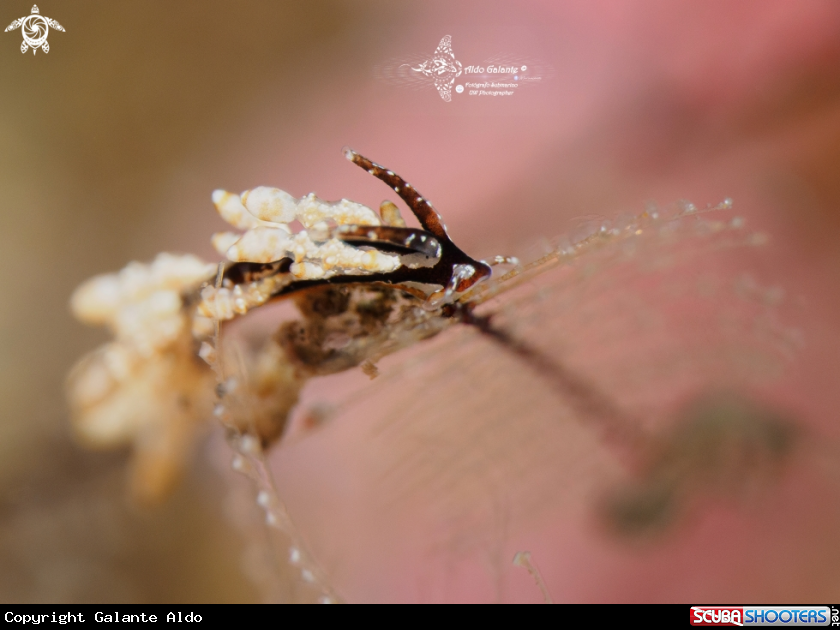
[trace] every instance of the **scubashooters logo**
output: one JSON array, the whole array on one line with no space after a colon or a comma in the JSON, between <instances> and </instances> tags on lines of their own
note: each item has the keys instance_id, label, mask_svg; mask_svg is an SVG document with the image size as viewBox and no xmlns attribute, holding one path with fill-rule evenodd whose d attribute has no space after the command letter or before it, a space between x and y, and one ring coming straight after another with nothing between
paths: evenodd
<instances>
[{"instance_id":1,"label":"scubashooters logo","mask_svg":"<svg viewBox=\"0 0 840 630\"><path fill-rule=\"evenodd\" d=\"M777 607L765 606L692 606L690 612L690 625L696 626L830 626L832 617L830 609L826 606Z\"/></svg>"},{"instance_id":2,"label":"scubashooters logo","mask_svg":"<svg viewBox=\"0 0 840 630\"><path fill-rule=\"evenodd\" d=\"M536 61L528 61L508 56L497 56L478 64L465 65L454 56L451 35L445 35L440 42L432 55L418 55L394 60L377 68L379 77L392 84L415 89L420 89L433 84L442 100L451 103L453 92L470 96L511 96L525 85L533 85L541 81L548 67Z\"/></svg>"},{"instance_id":3,"label":"scubashooters logo","mask_svg":"<svg viewBox=\"0 0 840 630\"><path fill-rule=\"evenodd\" d=\"M33 5L30 15L15 20L4 30L7 32L21 28L23 37L23 42L21 45L21 52L25 54L30 47L34 55L39 47L47 54L49 51L49 45L47 41L50 27L56 30L64 32L65 30L57 21L40 15L38 5Z\"/></svg>"}]
</instances>

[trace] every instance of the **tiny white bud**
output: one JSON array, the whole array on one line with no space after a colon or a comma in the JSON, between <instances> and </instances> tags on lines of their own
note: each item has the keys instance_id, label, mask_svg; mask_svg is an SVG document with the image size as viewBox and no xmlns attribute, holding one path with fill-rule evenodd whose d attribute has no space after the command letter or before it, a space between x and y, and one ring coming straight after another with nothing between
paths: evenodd
<instances>
[{"instance_id":1,"label":"tiny white bud","mask_svg":"<svg viewBox=\"0 0 840 630\"><path fill-rule=\"evenodd\" d=\"M239 195L222 190L215 190L212 194L212 200L222 218L231 225L240 229L249 229L258 225L259 223L255 216L249 213L241 201Z\"/></svg>"},{"instance_id":2,"label":"tiny white bud","mask_svg":"<svg viewBox=\"0 0 840 630\"><path fill-rule=\"evenodd\" d=\"M289 562L293 565L299 565L302 559L302 555L300 551L297 547L292 546L289 550Z\"/></svg>"},{"instance_id":3,"label":"tiny white bud","mask_svg":"<svg viewBox=\"0 0 840 630\"><path fill-rule=\"evenodd\" d=\"M258 505L264 508L268 507L271 502L271 498L269 492L262 490L258 492L256 500Z\"/></svg>"},{"instance_id":4,"label":"tiny white bud","mask_svg":"<svg viewBox=\"0 0 840 630\"><path fill-rule=\"evenodd\" d=\"M82 321L91 324L103 324L108 322L113 316L119 306L122 299L121 283L117 274L109 274L94 277L85 282L75 290L71 298L71 308L75 316Z\"/></svg>"},{"instance_id":5,"label":"tiny white bud","mask_svg":"<svg viewBox=\"0 0 840 630\"><path fill-rule=\"evenodd\" d=\"M252 435L248 434L241 437L239 444L240 449L243 453L252 454L259 454L261 450L260 444L258 439Z\"/></svg>"},{"instance_id":6,"label":"tiny white bud","mask_svg":"<svg viewBox=\"0 0 840 630\"><path fill-rule=\"evenodd\" d=\"M214 248L220 255L225 256L228 250L241 238L241 234L230 232L220 232L214 234L211 238L211 242Z\"/></svg>"},{"instance_id":7,"label":"tiny white bud","mask_svg":"<svg viewBox=\"0 0 840 630\"><path fill-rule=\"evenodd\" d=\"M297 200L288 193L276 188L261 186L252 190L244 192L242 196L242 202L250 214L262 220L274 223L290 223L296 218Z\"/></svg>"},{"instance_id":8,"label":"tiny white bud","mask_svg":"<svg viewBox=\"0 0 840 630\"><path fill-rule=\"evenodd\" d=\"M295 263L291 265L290 272L298 279L304 280L309 279L317 279L323 277L325 273L323 268L313 263L305 262L300 263Z\"/></svg>"},{"instance_id":9,"label":"tiny white bud","mask_svg":"<svg viewBox=\"0 0 840 630\"><path fill-rule=\"evenodd\" d=\"M284 258L291 244L288 231L281 228L271 227L257 227L247 232L226 251L226 255L229 260L236 262L243 262L264 263L276 261Z\"/></svg>"},{"instance_id":10,"label":"tiny white bud","mask_svg":"<svg viewBox=\"0 0 840 630\"><path fill-rule=\"evenodd\" d=\"M214 347L206 341L202 342L198 355L199 353L200 358L210 365L214 364L216 360L216 352Z\"/></svg>"}]
</instances>

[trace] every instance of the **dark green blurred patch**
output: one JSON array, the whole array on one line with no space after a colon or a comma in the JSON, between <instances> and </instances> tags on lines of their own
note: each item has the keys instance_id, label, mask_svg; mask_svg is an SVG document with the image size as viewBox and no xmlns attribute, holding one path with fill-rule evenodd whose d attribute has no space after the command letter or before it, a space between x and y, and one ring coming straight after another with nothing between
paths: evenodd
<instances>
[{"instance_id":1,"label":"dark green blurred patch","mask_svg":"<svg viewBox=\"0 0 840 630\"><path fill-rule=\"evenodd\" d=\"M797 443L799 432L795 424L776 411L762 406L736 393L711 393L696 399L685 407L670 434L659 439L647 464L638 478L612 491L602 506L602 518L608 529L619 536L638 538L650 537L663 532L689 514L693 504L704 499L715 498L742 499L777 480Z\"/></svg>"}]
</instances>

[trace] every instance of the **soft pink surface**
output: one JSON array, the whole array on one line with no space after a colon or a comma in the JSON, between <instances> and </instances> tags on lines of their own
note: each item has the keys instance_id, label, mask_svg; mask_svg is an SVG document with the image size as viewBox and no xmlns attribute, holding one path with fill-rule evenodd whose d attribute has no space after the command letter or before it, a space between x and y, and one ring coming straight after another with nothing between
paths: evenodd
<instances>
[{"instance_id":1,"label":"soft pink surface","mask_svg":"<svg viewBox=\"0 0 840 630\"><path fill-rule=\"evenodd\" d=\"M458 243L481 256L512 251L541 237L561 233L570 217L592 213L639 212L648 198L667 203L684 197L700 205L734 197L737 213L773 236L771 253L751 268L760 278L806 300L794 322L810 335L794 370L776 388L773 400L813 430L836 436L838 348L834 318L839 299L829 288L838 280L836 186L821 179L818 157L838 131L836 63L840 54L840 10L831 3L566 3L500 3L407 10L398 51L431 50L443 34L452 34L456 57L474 59L496 52L519 52L540 57L554 67L544 83L509 100L454 98L444 104L432 90L411 93L357 74L307 86L293 131L264 106L225 151L249 155L239 175L242 186L268 182L301 194L313 190L326 197L347 197L374 203L387 195L383 185L344 164L337 150L343 143L403 174L438 206ZM360 459L370 455L364 418L342 416L343 423L278 450L273 458L280 488L328 570L334 571L336 587L352 601L541 601L527 573L509 565L515 551L530 549L557 601L815 602L837 592L836 475L811 467L796 468L756 506L713 504L702 511L689 526L642 549L625 546L599 533L585 509L547 511L534 520L500 528L471 551L462 553L452 540L470 536L469 523L449 522L446 513L426 513L430 503L397 502L384 513L375 498L377 481ZM496 488L502 522L505 517L504 495L524 490L501 480ZM350 375L322 388L342 387L360 376ZM315 382L308 393L313 400L322 397Z\"/></svg>"}]
</instances>

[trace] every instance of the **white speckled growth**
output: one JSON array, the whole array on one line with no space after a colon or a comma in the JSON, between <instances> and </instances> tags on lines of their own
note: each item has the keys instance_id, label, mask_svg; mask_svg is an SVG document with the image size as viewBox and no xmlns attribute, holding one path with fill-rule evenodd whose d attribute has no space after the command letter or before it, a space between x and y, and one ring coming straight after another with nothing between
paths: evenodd
<instances>
[{"instance_id":1,"label":"white speckled growth","mask_svg":"<svg viewBox=\"0 0 840 630\"><path fill-rule=\"evenodd\" d=\"M386 254L374 250L366 251L345 243L331 236L331 226L362 225L379 226L382 222L373 210L361 204L345 199L335 202L326 202L311 193L298 200L279 188L259 187L238 195L220 190L215 191L212 197L219 213L229 224L246 231L240 235L229 232L220 233L214 236L213 243L218 252L233 262L269 263L288 257L294 261L291 271L295 278L302 280L327 278L334 275L349 273L379 273L393 271L400 266L399 256ZM290 225L295 220L305 228L293 234Z\"/></svg>"}]
</instances>

